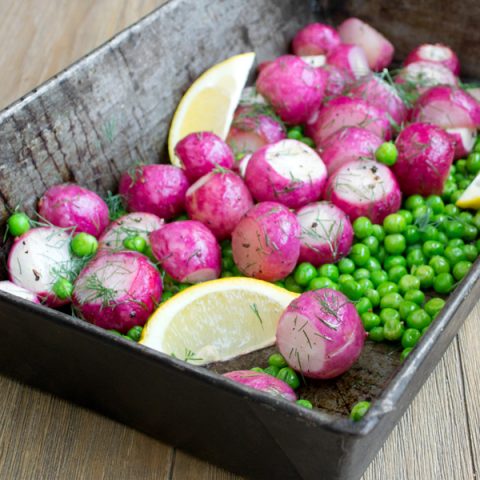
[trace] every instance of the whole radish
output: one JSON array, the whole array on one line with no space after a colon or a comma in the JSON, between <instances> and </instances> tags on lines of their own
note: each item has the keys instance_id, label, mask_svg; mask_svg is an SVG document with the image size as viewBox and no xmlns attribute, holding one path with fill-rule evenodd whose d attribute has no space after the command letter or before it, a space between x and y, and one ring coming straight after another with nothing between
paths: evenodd
<instances>
[{"instance_id":1,"label":"whole radish","mask_svg":"<svg viewBox=\"0 0 480 480\"><path fill-rule=\"evenodd\" d=\"M292 402L296 401L297 397L293 389L285 382L265 373L252 371L253 370L237 370L239 371L234 371L223 374L223 376L233 381L247 386L252 388Z\"/></svg>"},{"instance_id":2,"label":"whole radish","mask_svg":"<svg viewBox=\"0 0 480 480\"><path fill-rule=\"evenodd\" d=\"M364 345L366 334L354 304L349 301L343 294L335 290L327 288L304 293L292 301L280 318L277 328L276 336L278 348L290 367L301 372L303 376L318 379L328 379L336 377L347 371L359 358Z\"/></svg>"},{"instance_id":3,"label":"whole radish","mask_svg":"<svg viewBox=\"0 0 480 480\"><path fill-rule=\"evenodd\" d=\"M197 283L218 278L221 272L221 253L220 248L212 232L204 225L198 221L189 220L173 222L150 234L150 242L153 253L165 271L174 279L182 283Z\"/></svg>"},{"instance_id":4,"label":"whole radish","mask_svg":"<svg viewBox=\"0 0 480 480\"><path fill-rule=\"evenodd\" d=\"M266 98L283 121L292 124L300 124L305 122L320 105L323 100L328 74L320 69L312 67L298 57L291 55L285 55L278 58L261 70L256 82L257 91Z\"/></svg>"},{"instance_id":5,"label":"whole radish","mask_svg":"<svg viewBox=\"0 0 480 480\"><path fill-rule=\"evenodd\" d=\"M394 47L381 33L369 25L357 18L349 18L342 23L338 28L338 32L342 41L347 44L354 44L362 47L365 52L368 62L369 67L375 71L380 71L388 66L392 61L394 53Z\"/></svg>"},{"instance_id":6,"label":"whole radish","mask_svg":"<svg viewBox=\"0 0 480 480\"><path fill-rule=\"evenodd\" d=\"M163 219L167 220L180 214L184 209L185 196L189 183L183 169L170 165L152 164L150 165L141 165L134 168L133 171L125 172L120 179L119 192L125 199L127 204L127 209L131 212L143 212L152 213Z\"/></svg>"},{"instance_id":7,"label":"whole radish","mask_svg":"<svg viewBox=\"0 0 480 480\"><path fill-rule=\"evenodd\" d=\"M95 193L78 185L72 184L60 184L49 188L40 199L38 206L38 212L40 217L55 226L63 228L74 227L76 233L84 232L92 235L98 238L109 223L109 214L108 207L104 200Z\"/></svg>"},{"instance_id":8,"label":"whole radish","mask_svg":"<svg viewBox=\"0 0 480 480\"><path fill-rule=\"evenodd\" d=\"M43 227L41 228L33 228L21 236L16 238L8 257L8 269L10 280L15 284L36 294L41 301L52 307L57 307L70 303L68 298L59 298L54 292L54 286L58 280L64 279L73 281L77 274L80 267L80 260L72 255L70 246L71 234L64 229L56 227Z\"/></svg>"},{"instance_id":9,"label":"whole radish","mask_svg":"<svg viewBox=\"0 0 480 480\"><path fill-rule=\"evenodd\" d=\"M397 211L401 204L401 192L396 178L387 166L371 160L356 160L343 165L329 178L325 191L325 199L330 201L346 213L352 222L360 216L367 216L374 223L382 223L386 216Z\"/></svg>"},{"instance_id":10,"label":"whole radish","mask_svg":"<svg viewBox=\"0 0 480 480\"><path fill-rule=\"evenodd\" d=\"M244 275L269 281L275 281L284 278L294 270L299 256L300 246L300 226L294 213L290 212L288 208L278 203L272 202L263 202L256 205L247 212L237 225L232 234L232 247L234 262Z\"/></svg>"},{"instance_id":11,"label":"whole radish","mask_svg":"<svg viewBox=\"0 0 480 480\"><path fill-rule=\"evenodd\" d=\"M308 56L301 56L300 58L304 61L311 66L315 68L320 68L325 66L326 64L326 55L312 55Z\"/></svg>"},{"instance_id":12,"label":"whole radish","mask_svg":"<svg viewBox=\"0 0 480 480\"><path fill-rule=\"evenodd\" d=\"M344 77L348 82L352 82L370 73L370 69L368 63L364 50L359 45L341 44L327 55L327 64L335 67L341 71Z\"/></svg>"},{"instance_id":13,"label":"whole radish","mask_svg":"<svg viewBox=\"0 0 480 480\"><path fill-rule=\"evenodd\" d=\"M460 63L458 58L454 51L449 47L439 43L434 44L423 44L418 46L412 51L408 55L404 62L404 65L408 65L417 62L428 62L440 64L452 71L453 74L457 76L460 74Z\"/></svg>"},{"instance_id":14,"label":"whole radish","mask_svg":"<svg viewBox=\"0 0 480 480\"><path fill-rule=\"evenodd\" d=\"M448 85L455 86L458 84L458 80L451 70L441 64L423 61L418 61L407 65L400 70L395 78L395 83L406 86L407 90L415 90L421 94L431 87L439 85Z\"/></svg>"},{"instance_id":15,"label":"whole radish","mask_svg":"<svg viewBox=\"0 0 480 480\"><path fill-rule=\"evenodd\" d=\"M10 294L23 299L28 300L34 303L39 304L40 302L36 294L22 287L17 285L10 281L6 280L4 281L0 281L0 291Z\"/></svg>"},{"instance_id":16,"label":"whole radish","mask_svg":"<svg viewBox=\"0 0 480 480\"><path fill-rule=\"evenodd\" d=\"M286 133L285 128L281 122L275 116L269 107L257 105L255 106L239 106L235 113L232 125L226 141L236 155L244 155L252 153L265 145L277 142L286 138Z\"/></svg>"},{"instance_id":17,"label":"whole radish","mask_svg":"<svg viewBox=\"0 0 480 480\"><path fill-rule=\"evenodd\" d=\"M124 333L136 325L143 325L161 300L162 290L162 281L159 271L150 263L146 257L136 252L129 252L106 253L95 257L80 273L74 285L73 302L77 310L83 318L89 322L106 329L114 329Z\"/></svg>"},{"instance_id":18,"label":"whole radish","mask_svg":"<svg viewBox=\"0 0 480 480\"><path fill-rule=\"evenodd\" d=\"M391 138L391 128L388 117L385 111L381 110L361 99L342 96L334 99L321 108L319 112L310 119L306 126L306 133L314 140L317 147L322 147L325 141L329 136L346 127L356 127L363 128L370 131L379 137L387 140Z\"/></svg>"},{"instance_id":19,"label":"whole radish","mask_svg":"<svg viewBox=\"0 0 480 480\"><path fill-rule=\"evenodd\" d=\"M472 128L450 128L445 131L450 135L452 142L453 140L455 150L454 155L454 159L459 159L464 157L468 155L472 150L474 146L477 135L477 130Z\"/></svg>"},{"instance_id":20,"label":"whole radish","mask_svg":"<svg viewBox=\"0 0 480 480\"><path fill-rule=\"evenodd\" d=\"M165 222L155 215L150 213L139 212L135 212L122 216L110 224L99 239L99 251L117 251L125 249L124 242L127 238L135 236L140 236L147 242L150 233L162 227Z\"/></svg>"},{"instance_id":21,"label":"whole radish","mask_svg":"<svg viewBox=\"0 0 480 480\"><path fill-rule=\"evenodd\" d=\"M306 56L327 54L339 45L340 45L341 41L339 36L335 29L328 25L320 23L312 23L297 32L292 42L292 50L295 55L302 56Z\"/></svg>"},{"instance_id":22,"label":"whole radish","mask_svg":"<svg viewBox=\"0 0 480 480\"><path fill-rule=\"evenodd\" d=\"M378 76L371 75L357 82L349 89L349 97L362 99L381 110L385 111L398 126L406 121L408 112L405 104L395 88Z\"/></svg>"},{"instance_id":23,"label":"whole radish","mask_svg":"<svg viewBox=\"0 0 480 480\"><path fill-rule=\"evenodd\" d=\"M480 127L480 104L470 95L461 88L449 86L437 86L429 89L422 94L417 101L411 115L412 122L432 123L445 129L452 128L467 128L476 129Z\"/></svg>"},{"instance_id":24,"label":"whole radish","mask_svg":"<svg viewBox=\"0 0 480 480\"><path fill-rule=\"evenodd\" d=\"M222 139L212 132L196 132L188 135L178 142L175 147L175 153L182 163L188 180L192 182L205 175L218 166L229 169L233 168L234 162L234 156L230 148Z\"/></svg>"},{"instance_id":25,"label":"whole radish","mask_svg":"<svg viewBox=\"0 0 480 480\"><path fill-rule=\"evenodd\" d=\"M353 160L362 159L375 159L375 152L383 142L381 138L367 129L355 127L347 127L341 129L334 133L324 141L323 145L319 150L321 157L327 168L328 174L331 175L341 166Z\"/></svg>"},{"instance_id":26,"label":"whole radish","mask_svg":"<svg viewBox=\"0 0 480 480\"><path fill-rule=\"evenodd\" d=\"M241 218L253 205L253 201L250 192L240 176L233 172L221 169L216 169L198 180L188 190L186 196L186 208L190 219L202 222L208 227L218 240L229 238L233 230Z\"/></svg>"},{"instance_id":27,"label":"whole radish","mask_svg":"<svg viewBox=\"0 0 480 480\"><path fill-rule=\"evenodd\" d=\"M442 129L435 125L420 123L414 123L405 128L398 136L396 142L398 157L393 169L403 193L407 195L418 194L425 196L436 194L440 195L443 191L444 184L449 174L450 168L454 158L454 146L449 135Z\"/></svg>"},{"instance_id":28,"label":"whole radish","mask_svg":"<svg viewBox=\"0 0 480 480\"><path fill-rule=\"evenodd\" d=\"M330 202L316 202L305 206L297 211L297 218L301 228L301 233L300 242L301 242L299 262L309 262L316 266L324 264L337 262L341 258L347 255L350 251L353 239L353 228L347 215L341 210Z\"/></svg>"},{"instance_id":29,"label":"whole radish","mask_svg":"<svg viewBox=\"0 0 480 480\"><path fill-rule=\"evenodd\" d=\"M291 208L298 208L310 202L320 198L327 179L327 172L324 163L315 151L303 143L296 140L287 139L264 147L254 153L248 163L245 174L245 182L256 201L273 201L281 203Z\"/></svg>"},{"instance_id":30,"label":"whole radish","mask_svg":"<svg viewBox=\"0 0 480 480\"><path fill-rule=\"evenodd\" d=\"M333 65L325 65L324 70L328 73L328 77L326 86L325 91L325 97L333 97L337 96L342 95L347 85L351 82L350 78L343 73L341 69Z\"/></svg>"}]
</instances>

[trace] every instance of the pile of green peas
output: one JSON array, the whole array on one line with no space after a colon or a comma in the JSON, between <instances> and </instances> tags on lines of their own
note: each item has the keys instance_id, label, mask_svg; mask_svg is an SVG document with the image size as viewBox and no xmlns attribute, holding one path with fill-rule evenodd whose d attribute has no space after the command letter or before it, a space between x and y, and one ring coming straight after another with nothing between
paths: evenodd
<instances>
[{"instance_id":1,"label":"pile of green peas","mask_svg":"<svg viewBox=\"0 0 480 480\"><path fill-rule=\"evenodd\" d=\"M288 129L287 134L287 138L297 140L303 143L312 148L315 148L315 144L312 138L305 136L303 126L299 125L298 126L294 126Z\"/></svg>"}]
</instances>

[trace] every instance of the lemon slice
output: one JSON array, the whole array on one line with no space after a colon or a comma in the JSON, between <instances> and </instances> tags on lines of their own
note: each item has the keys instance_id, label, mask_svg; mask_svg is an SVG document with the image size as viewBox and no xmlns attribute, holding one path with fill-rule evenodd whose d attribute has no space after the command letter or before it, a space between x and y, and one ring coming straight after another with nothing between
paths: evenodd
<instances>
[{"instance_id":1,"label":"lemon slice","mask_svg":"<svg viewBox=\"0 0 480 480\"><path fill-rule=\"evenodd\" d=\"M456 205L461 208L480 209L480 172L467 188L458 200L457 199Z\"/></svg>"},{"instance_id":2,"label":"lemon slice","mask_svg":"<svg viewBox=\"0 0 480 480\"><path fill-rule=\"evenodd\" d=\"M255 52L250 52L231 57L224 61L215 65L202 74L198 79L194 81L181 100L175 112L169 132L168 143L169 155L171 163L177 166L181 166L181 162L175 154L174 149L177 143L187 135L194 132L203 131L210 131L225 139L229 131L233 116L255 58Z\"/></svg>"},{"instance_id":3,"label":"lemon slice","mask_svg":"<svg viewBox=\"0 0 480 480\"><path fill-rule=\"evenodd\" d=\"M190 287L171 298L156 310L145 325L140 343L161 352L195 364L200 365L216 361L224 361L274 344L277 323L283 311L297 295L265 281L242 277L231 277L206 282Z\"/></svg>"}]
</instances>

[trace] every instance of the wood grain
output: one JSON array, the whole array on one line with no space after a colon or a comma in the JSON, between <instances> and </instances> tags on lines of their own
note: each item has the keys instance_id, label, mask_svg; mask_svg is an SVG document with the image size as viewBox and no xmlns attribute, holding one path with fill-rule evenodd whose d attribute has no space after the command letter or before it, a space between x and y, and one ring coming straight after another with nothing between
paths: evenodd
<instances>
[{"instance_id":1,"label":"wood grain","mask_svg":"<svg viewBox=\"0 0 480 480\"><path fill-rule=\"evenodd\" d=\"M11 479L168 479L223 480L241 478L180 452L174 452L172 448L124 426L91 412L7 379L0 376L0 478ZM478 304L454 343L365 474L363 480L472 479L479 470L480 448L480 339L478 333L480 310ZM0 107L8 104L106 40L118 31L160 5L165 0L85 0L73 2L68 0L0 0L0 44L2 48L0 59Z\"/></svg>"}]
</instances>

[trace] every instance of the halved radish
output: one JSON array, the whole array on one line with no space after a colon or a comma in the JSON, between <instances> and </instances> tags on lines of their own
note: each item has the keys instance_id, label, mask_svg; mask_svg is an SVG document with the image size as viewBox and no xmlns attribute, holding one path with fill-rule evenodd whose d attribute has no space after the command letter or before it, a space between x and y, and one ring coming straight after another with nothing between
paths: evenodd
<instances>
[{"instance_id":1,"label":"halved radish","mask_svg":"<svg viewBox=\"0 0 480 480\"><path fill-rule=\"evenodd\" d=\"M327 55L327 64L337 67L350 81L354 81L370 73L370 69L368 63L364 50L359 45L341 44Z\"/></svg>"},{"instance_id":2,"label":"halved radish","mask_svg":"<svg viewBox=\"0 0 480 480\"><path fill-rule=\"evenodd\" d=\"M5 280L7 281L0 281L0 291L2 291L10 294L38 304L40 302L36 294L24 288L17 285L12 282Z\"/></svg>"},{"instance_id":3,"label":"halved radish","mask_svg":"<svg viewBox=\"0 0 480 480\"><path fill-rule=\"evenodd\" d=\"M458 58L454 51L449 47L439 43L434 44L424 44L420 45L410 52L404 62L404 65L408 65L415 62L423 61L441 64L453 72L453 74L458 76L460 73L460 63Z\"/></svg>"},{"instance_id":4,"label":"halved radish","mask_svg":"<svg viewBox=\"0 0 480 480\"><path fill-rule=\"evenodd\" d=\"M451 137L454 143L455 149L454 159L458 159L464 157L470 153L475 143L476 138L477 134L477 130L472 128L449 128L445 130Z\"/></svg>"},{"instance_id":5,"label":"halved radish","mask_svg":"<svg viewBox=\"0 0 480 480\"><path fill-rule=\"evenodd\" d=\"M328 25L320 23L312 23L297 32L292 42L292 50L295 55L302 56L306 56L327 54L335 48L341 43L340 37L334 28Z\"/></svg>"}]
</instances>

